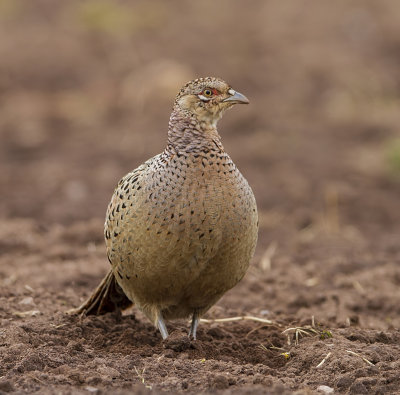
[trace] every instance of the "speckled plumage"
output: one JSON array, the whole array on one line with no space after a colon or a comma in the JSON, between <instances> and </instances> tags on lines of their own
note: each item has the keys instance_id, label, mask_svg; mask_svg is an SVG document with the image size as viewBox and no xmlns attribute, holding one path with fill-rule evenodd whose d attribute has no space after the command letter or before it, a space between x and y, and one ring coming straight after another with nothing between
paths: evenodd
<instances>
[{"instance_id":1,"label":"speckled plumage","mask_svg":"<svg viewBox=\"0 0 400 395\"><path fill-rule=\"evenodd\" d=\"M163 153L155 156L122 178L114 192L106 214L105 231L107 254L112 267L111 271L89 300L77 310L98 313L112 309L104 306L118 305L125 307L131 300L159 328L164 338L167 334L163 319L183 318L193 315L192 333L195 338L198 318L210 308L224 293L235 285L244 276L254 251L257 239L258 223L256 203L252 190L222 146L216 125L223 112L234 104L248 102L244 96L232 90L224 81L214 78L193 80L183 87L176 98L169 124L167 147ZM205 97L208 88L213 92L210 98Z\"/></svg>"}]
</instances>

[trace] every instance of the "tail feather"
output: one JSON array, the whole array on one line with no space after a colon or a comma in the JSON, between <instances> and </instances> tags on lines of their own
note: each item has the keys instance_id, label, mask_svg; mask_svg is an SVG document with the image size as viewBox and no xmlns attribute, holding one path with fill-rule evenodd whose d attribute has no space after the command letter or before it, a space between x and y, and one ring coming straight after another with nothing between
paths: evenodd
<instances>
[{"instance_id":1,"label":"tail feather","mask_svg":"<svg viewBox=\"0 0 400 395\"><path fill-rule=\"evenodd\" d=\"M133 304L124 293L123 291L116 281L113 273L111 269L92 294L82 305L77 308L69 310L67 313L72 314L100 315L118 310L123 310L129 307Z\"/></svg>"}]
</instances>

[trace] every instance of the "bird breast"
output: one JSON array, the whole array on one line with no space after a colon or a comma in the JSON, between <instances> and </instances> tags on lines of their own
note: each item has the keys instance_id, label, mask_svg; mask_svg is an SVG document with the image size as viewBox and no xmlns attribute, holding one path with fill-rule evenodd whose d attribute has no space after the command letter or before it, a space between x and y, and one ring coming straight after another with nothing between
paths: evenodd
<instances>
[{"instance_id":1,"label":"bird breast","mask_svg":"<svg viewBox=\"0 0 400 395\"><path fill-rule=\"evenodd\" d=\"M211 261L218 262L223 260L227 249L251 257L257 239L257 216L255 200L249 185L226 153L210 152L208 154L196 153L169 156L164 153L153 158L122 179L114 194L107 213L105 228L107 251L110 261L115 269L116 277L124 288L124 282L138 281L134 292L146 291L146 287L155 283L160 284L153 296L157 300L157 293L165 298L173 285L176 293L181 283L182 291L185 285L202 273ZM246 246L244 253L241 244Z\"/></svg>"}]
</instances>

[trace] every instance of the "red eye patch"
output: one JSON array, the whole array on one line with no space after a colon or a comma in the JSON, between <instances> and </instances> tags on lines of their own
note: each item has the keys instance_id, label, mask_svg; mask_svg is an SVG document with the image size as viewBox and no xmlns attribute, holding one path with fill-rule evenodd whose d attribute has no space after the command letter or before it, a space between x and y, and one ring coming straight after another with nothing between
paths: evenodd
<instances>
[{"instance_id":1,"label":"red eye patch","mask_svg":"<svg viewBox=\"0 0 400 395\"><path fill-rule=\"evenodd\" d=\"M213 95L219 95L220 93L217 89L213 88L205 88L202 92L203 95L207 97L211 97Z\"/></svg>"}]
</instances>

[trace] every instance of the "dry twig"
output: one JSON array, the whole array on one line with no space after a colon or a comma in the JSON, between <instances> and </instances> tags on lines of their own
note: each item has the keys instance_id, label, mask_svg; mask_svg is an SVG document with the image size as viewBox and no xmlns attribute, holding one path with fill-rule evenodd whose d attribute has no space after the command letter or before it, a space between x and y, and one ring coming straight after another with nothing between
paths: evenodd
<instances>
[{"instance_id":1,"label":"dry twig","mask_svg":"<svg viewBox=\"0 0 400 395\"><path fill-rule=\"evenodd\" d=\"M323 359L316 367L316 368L320 368L326 361L330 356L333 353L329 352Z\"/></svg>"},{"instance_id":2,"label":"dry twig","mask_svg":"<svg viewBox=\"0 0 400 395\"><path fill-rule=\"evenodd\" d=\"M279 325L270 320L252 316L238 316L236 317L225 318L215 319L201 319L200 322L207 323L217 323L232 322L236 321L247 320L254 321L270 325Z\"/></svg>"},{"instance_id":3,"label":"dry twig","mask_svg":"<svg viewBox=\"0 0 400 395\"><path fill-rule=\"evenodd\" d=\"M372 366L374 366L374 364L370 361L361 355L355 352L350 350L346 350L347 353L357 356L363 360L363 361Z\"/></svg>"}]
</instances>

